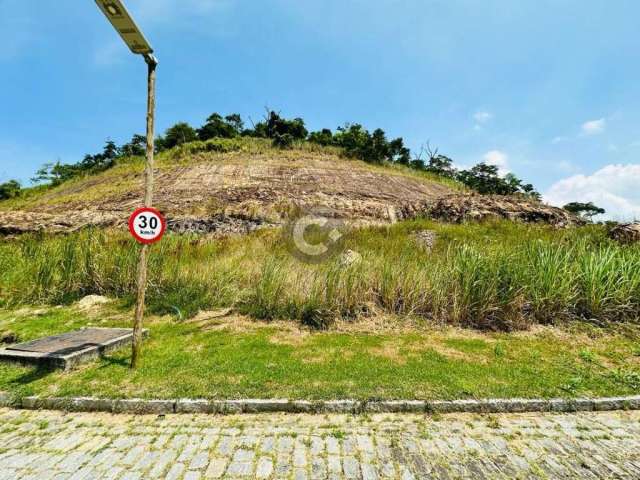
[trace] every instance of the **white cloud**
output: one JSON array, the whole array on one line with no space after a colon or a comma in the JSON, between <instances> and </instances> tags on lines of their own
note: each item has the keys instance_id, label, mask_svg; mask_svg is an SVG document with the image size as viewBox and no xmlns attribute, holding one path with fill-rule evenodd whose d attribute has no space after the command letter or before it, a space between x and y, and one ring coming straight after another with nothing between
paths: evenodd
<instances>
[{"instance_id":1,"label":"white cloud","mask_svg":"<svg viewBox=\"0 0 640 480\"><path fill-rule=\"evenodd\" d=\"M555 145L566 141L569 140L569 137L563 136L557 136L552 139L551 143Z\"/></svg>"},{"instance_id":2,"label":"white cloud","mask_svg":"<svg viewBox=\"0 0 640 480\"><path fill-rule=\"evenodd\" d=\"M618 220L627 220L640 219L640 164L610 164L590 175L575 175L559 181L550 187L544 195L545 201L554 205L561 206L573 201L584 202L592 202L608 211L605 217Z\"/></svg>"},{"instance_id":3,"label":"white cloud","mask_svg":"<svg viewBox=\"0 0 640 480\"><path fill-rule=\"evenodd\" d=\"M493 114L489 112L483 111L479 111L474 114L473 117L477 123L482 124L483 124L489 121L493 118Z\"/></svg>"},{"instance_id":4,"label":"white cloud","mask_svg":"<svg viewBox=\"0 0 640 480\"><path fill-rule=\"evenodd\" d=\"M493 150L488 152L483 156L483 160L486 164L491 165L497 166L499 173L502 177L510 172L508 155L501 151L497 150Z\"/></svg>"},{"instance_id":5,"label":"white cloud","mask_svg":"<svg viewBox=\"0 0 640 480\"><path fill-rule=\"evenodd\" d=\"M597 135L603 133L606 127L606 118L600 118L602 119L593 120L585 122L582 126L582 133L585 135Z\"/></svg>"}]
</instances>

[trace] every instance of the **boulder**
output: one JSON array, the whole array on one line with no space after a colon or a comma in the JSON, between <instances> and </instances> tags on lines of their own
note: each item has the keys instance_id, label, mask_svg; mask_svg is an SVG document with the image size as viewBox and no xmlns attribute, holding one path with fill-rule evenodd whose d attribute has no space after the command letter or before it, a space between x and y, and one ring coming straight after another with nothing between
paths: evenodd
<instances>
[{"instance_id":1,"label":"boulder","mask_svg":"<svg viewBox=\"0 0 640 480\"><path fill-rule=\"evenodd\" d=\"M427 201L405 206L401 211L400 218L407 219L419 217L454 223L462 223L466 221L480 221L488 219L503 219L527 223L538 223L547 224L560 228L583 225L586 223L583 219L563 209L547 205L543 203L515 196L464 194L446 195L435 201Z\"/></svg>"},{"instance_id":2,"label":"boulder","mask_svg":"<svg viewBox=\"0 0 640 480\"><path fill-rule=\"evenodd\" d=\"M640 242L640 223L629 223L625 224L620 224L610 230L609 235L610 238L624 244L629 244L633 243Z\"/></svg>"},{"instance_id":3,"label":"boulder","mask_svg":"<svg viewBox=\"0 0 640 480\"><path fill-rule=\"evenodd\" d=\"M424 230L413 233L414 238L419 247L423 249L428 252L432 251L435 245L437 238L436 232L429 230Z\"/></svg>"},{"instance_id":4,"label":"boulder","mask_svg":"<svg viewBox=\"0 0 640 480\"><path fill-rule=\"evenodd\" d=\"M359 253L352 250L345 250L340 257L340 262L342 266L347 267L351 266L355 264L359 264L362 260L362 256Z\"/></svg>"},{"instance_id":5,"label":"boulder","mask_svg":"<svg viewBox=\"0 0 640 480\"><path fill-rule=\"evenodd\" d=\"M77 307L82 310L89 310L97 306L105 304L111 301L107 297L96 295L88 295L76 303Z\"/></svg>"}]
</instances>

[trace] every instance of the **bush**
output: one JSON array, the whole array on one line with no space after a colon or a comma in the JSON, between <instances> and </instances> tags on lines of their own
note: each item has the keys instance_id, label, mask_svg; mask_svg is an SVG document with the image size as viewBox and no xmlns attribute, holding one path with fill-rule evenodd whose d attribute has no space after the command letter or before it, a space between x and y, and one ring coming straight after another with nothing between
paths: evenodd
<instances>
[{"instance_id":1,"label":"bush","mask_svg":"<svg viewBox=\"0 0 640 480\"><path fill-rule=\"evenodd\" d=\"M313 132L309 134L308 141L314 143L325 146L330 146L335 144L333 134L330 129L325 128L320 131Z\"/></svg>"},{"instance_id":2,"label":"bush","mask_svg":"<svg viewBox=\"0 0 640 480\"><path fill-rule=\"evenodd\" d=\"M21 185L18 181L14 180L10 180L10 181L0 184L0 200L10 199L19 196L21 192Z\"/></svg>"},{"instance_id":3,"label":"bush","mask_svg":"<svg viewBox=\"0 0 640 480\"><path fill-rule=\"evenodd\" d=\"M294 137L290 134L286 133L282 135L278 134L273 138L273 146L278 148L285 149L289 149L293 147L294 141Z\"/></svg>"}]
</instances>

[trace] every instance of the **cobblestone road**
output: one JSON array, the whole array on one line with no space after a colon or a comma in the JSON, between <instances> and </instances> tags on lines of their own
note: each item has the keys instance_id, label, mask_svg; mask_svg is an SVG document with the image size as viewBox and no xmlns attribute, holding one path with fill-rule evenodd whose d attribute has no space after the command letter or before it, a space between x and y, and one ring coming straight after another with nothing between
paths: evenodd
<instances>
[{"instance_id":1,"label":"cobblestone road","mask_svg":"<svg viewBox=\"0 0 640 480\"><path fill-rule=\"evenodd\" d=\"M569 415L533 414L484 416L459 414L436 417L413 415L375 415L371 416L270 414L235 416L170 415L165 417L18 411L0 409L0 479L14 480L31 479L147 479L158 478L191 480L211 478L306 479L446 478L501 479L532 478L619 478L640 479L640 412L593 413Z\"/></svg>"}]
</instances>

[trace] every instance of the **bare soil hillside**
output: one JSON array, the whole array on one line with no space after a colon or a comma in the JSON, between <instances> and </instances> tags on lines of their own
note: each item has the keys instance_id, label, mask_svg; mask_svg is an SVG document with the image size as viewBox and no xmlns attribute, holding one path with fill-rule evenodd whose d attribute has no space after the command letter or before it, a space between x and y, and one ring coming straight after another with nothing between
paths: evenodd
<instances>
[{"instance_id":1,"label":"bare soil hillside","mask_svg":"<svg viewBox=\"0 0 640 480\"><path fill-rule=\"evenodd\" d=\"M426 175L398 168L373 166L364 162L342 158L333 150L307 149L281 151L263 147L227 153L201 153L185 156L160 156L156 173L155 206L166 214L171 229L177 231L195 230L210 232L243 232L263 226L281 224L290 214L320 206L336 216L357 224L390 223L403 219L426 215L453 222L492 216L564 226L577 222L573 216L560 209L516 198L479 196L466 192L454 184ZM43 230L55 232L71 231L88 226L125 226L128 215L143 202L143 179L142 164L139 160L123 163L101 174L65 183L55 188L14 201L0 203L0 234L15 234Z\"/></svg>"}]
</instances>

